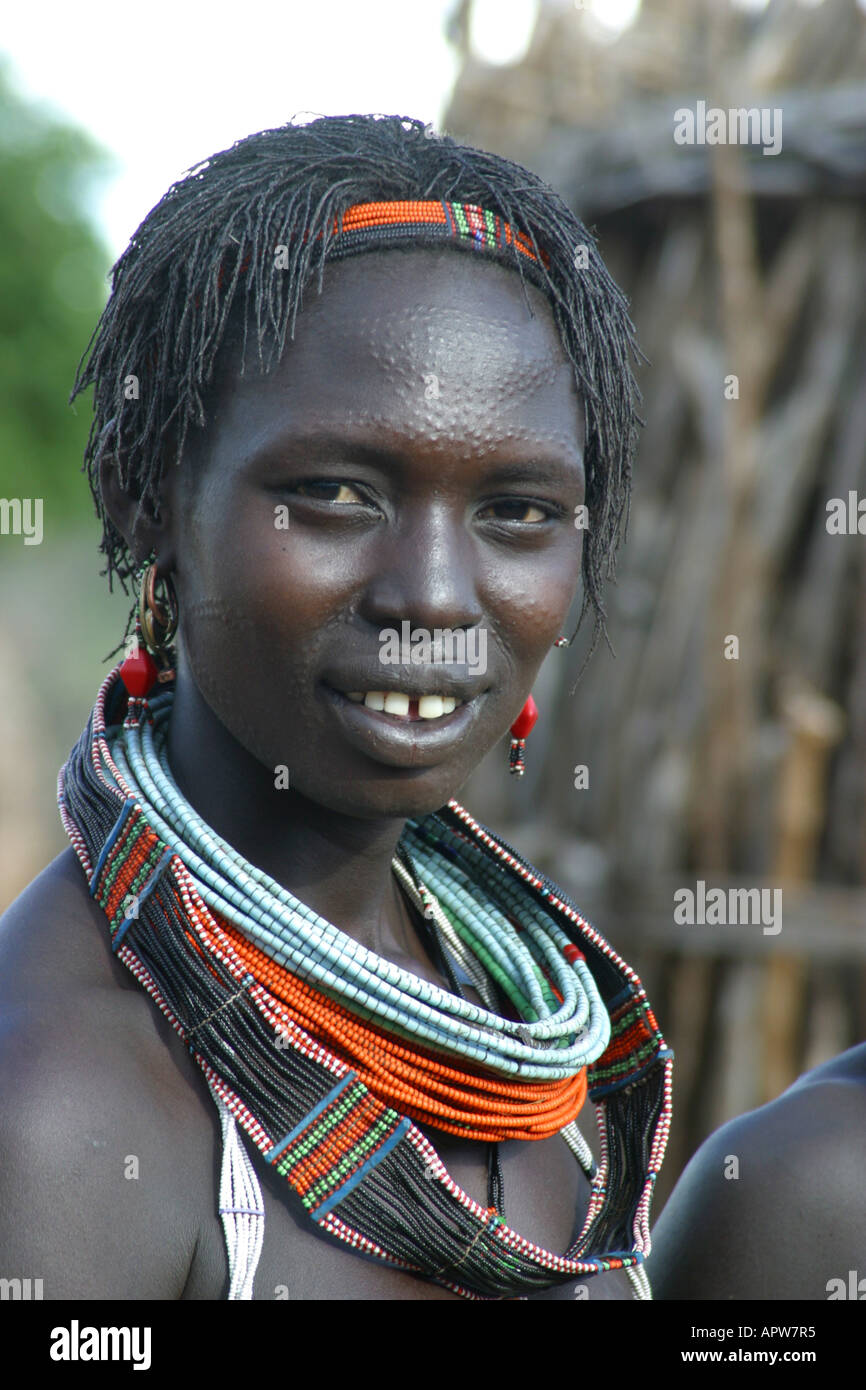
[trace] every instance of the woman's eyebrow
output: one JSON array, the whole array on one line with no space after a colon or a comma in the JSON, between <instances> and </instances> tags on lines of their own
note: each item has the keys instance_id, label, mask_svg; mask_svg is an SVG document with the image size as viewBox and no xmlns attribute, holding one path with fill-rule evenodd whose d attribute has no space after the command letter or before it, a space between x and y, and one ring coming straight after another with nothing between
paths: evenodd
<instances>
[{"instance_id":1,"label":"woman's eyebrow","mask_svg":"<svg viewBox=\"0 0 866 1390\"><path fill-rule=\"evenodd\" d=\"M271 464L276 465L280 462L327 462L332 455L344 460L350 455L354 461L374 467L405 468L409 462L411 439L403 447L372 441L365 430L365 438L349 430L343 432L312 430L299 432L262 443L260 447L252 447L245 461L248 465ZM547 482L555 485L572 482L575 471L582 471L583 458L581 453L567 446L550 453L540 454L538 440L528 438L523 446L511 436L501 443L512 455L521 449L522 456L512 461L490 457L483 459L486 480L498 482ZM497 444L487 446L495 450Z\"/></svg>"},{"instance_id":2,"label":"woman's eyebrow","mask_svg":"<svg viewBox=\"0 0 866 1390\"><path fill-rule=\"evenodd\" d=\"M266 464L278 464L283 461L327 462L331 454L343 458L351 454L353 459L374 465L387 461L401 462L399 452L372 442L367 438L359 438L348 431L344 433L317 430L303 431L294 430L252 445L243 461L249 465Z\"/></svg>"},{"instance_id":3,"label":"woman's eyebrow","mask_svg":"<svg viewBox=\"0 0 866 1390\"><path fill-rule=\"evenodd\" d=\"M493 462L486 480L499 483L548 483L556 485L573 483L575 471L582 471L583 463L581 455L570 451L561 458L528 458L516 463L497 465Z\"/></svg>"}]
</instances>

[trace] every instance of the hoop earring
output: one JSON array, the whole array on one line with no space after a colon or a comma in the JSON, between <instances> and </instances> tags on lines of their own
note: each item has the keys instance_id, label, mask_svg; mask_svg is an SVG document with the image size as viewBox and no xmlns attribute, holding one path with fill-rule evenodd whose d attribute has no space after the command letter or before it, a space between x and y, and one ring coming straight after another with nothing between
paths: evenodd
<instances>
[{"instance_id":1,"label":"hoop earring","mask_svg":"<svg viewBox=\"0 0 866 1390\"><path fill-rule=\"evenodd\" d=\"M170 575L157 576L157 564L153 561L143 567L140 588L139 605L132 650L121 665L120 676L130 696L134 698L144 698L156 682L165 682L172 679L175 673L171 665L170 648L177 630L179 612L176 591ZM157 585L162 587L162 595L157 597Z\"/></svg>"},{"instance_id":2,"label":"hoop earring","mask_svg":"<svg viewBox=\"0 0 866 1390\"><path fill-rule=\"evenodd\" d=\"M176 592L170 575L158 576L156 563L151 563L146 569L142 578L139 603L138 625L143 635L146 647L153 656L167 659L168 652L177 630L178 620L178 608ZM162 586L162 599L158 599L156 592L157 584Z\"/></svg>"},{"instance_id":3,"label":"hoop earring","mask_svg":"<svg viewBox=\"0 0 866 1390\"><path fill-rule=\"evenodd\" d=\"M527 699L520 713L510 728L511 740L509 755L509 773L519 776L523 776L525 769L525 749L526 739L537 721L539 712L531 694Z\"/></svg>"}]
</instances>

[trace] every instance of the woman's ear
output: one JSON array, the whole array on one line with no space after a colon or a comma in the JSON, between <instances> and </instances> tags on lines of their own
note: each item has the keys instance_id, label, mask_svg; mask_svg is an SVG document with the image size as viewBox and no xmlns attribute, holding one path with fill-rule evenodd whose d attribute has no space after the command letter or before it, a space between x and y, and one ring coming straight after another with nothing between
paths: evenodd
<instances>
[{"instance_id":1,"label":"woman's ear","mask_svg":"<svg viewBox=\"0 0 866 1390\"><path fill-rule=\"evenodd\" d=\"M142 565L153 552L161 573L168 573L175 568L173 509L167 496L171 489L167 487L165 478L161 479L158 510L149 497L140 498L120 485L117 455L107 451L101 457L99 467L99 484L104 507L112 523L125 539L136 566Z\"/></svg>"}]
</instances>

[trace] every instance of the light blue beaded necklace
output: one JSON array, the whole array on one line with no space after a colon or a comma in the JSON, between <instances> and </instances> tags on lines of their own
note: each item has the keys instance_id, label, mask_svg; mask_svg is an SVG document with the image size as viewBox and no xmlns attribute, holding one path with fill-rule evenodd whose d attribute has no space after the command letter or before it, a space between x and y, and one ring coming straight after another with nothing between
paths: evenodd
<instances>
[{"instance_id":1,"label":"light blue beaded necklace","mask_svg":"<svg viewBox=\"0 0 866 1390\"><path fill-rule=\"evenodd\" d=\"M438 843L432 843L423 822L409 821L400 844L419 882L455 926L466 948L511 981L527 1003L522 1020L510 1020L402 969L360 945L239 854L210 828L182 795L172 775L166 752L166 735L173 697L169 690L149 700L150 719L108 730L112 758L154 830L186 865L203 900L279 964L322 989L357 1014L389 1030L503 1074L544 1081L564 1080L601 1056L610 1039L610 1018L586 963L565 954L573 948L563 929L522 887L449 829L437 829ZM111 780L111 769L105 764L102 774Z\"/></svg>"}]
</instances>

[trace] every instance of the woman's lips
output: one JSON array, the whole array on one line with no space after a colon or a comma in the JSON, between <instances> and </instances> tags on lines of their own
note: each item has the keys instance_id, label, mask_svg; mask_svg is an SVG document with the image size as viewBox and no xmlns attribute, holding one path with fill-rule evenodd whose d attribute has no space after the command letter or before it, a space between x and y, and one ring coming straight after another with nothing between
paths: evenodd
<instances>
[{"instance_id":1,"label":"woman's lips","mask_svg":"<svg viewBox=\"0 0 866 1390\"><path fill-rule=\"evenodd\" d=\"M485 691L468 700L456 704L453 710L434 717L420 715L417 711L418 701L442 698L437 696L405 697L406 713L394 713L357 700L323 683L320 687L348 741L374 760L395 767L416 767L433 766L464 742L476 719L486 696ZM404 692L368 692L365 694L399 695ZM396 706L402 710L404 701L398 701Z\"/></svg>"},{"instance_id":2,"label":"woman's lips","mask_svg":"<svg viewBox=\"0 0 866 1390\"><path fill-rule=\"evenodd\" d=\"M371 709L411 720L422 719L428 720L439 719L454 712L458 704L465 703L453 696L434 694L413 696L401 691L346 691L346 698L354 703L362 704Z\"/></svg>"}]
</instances>

